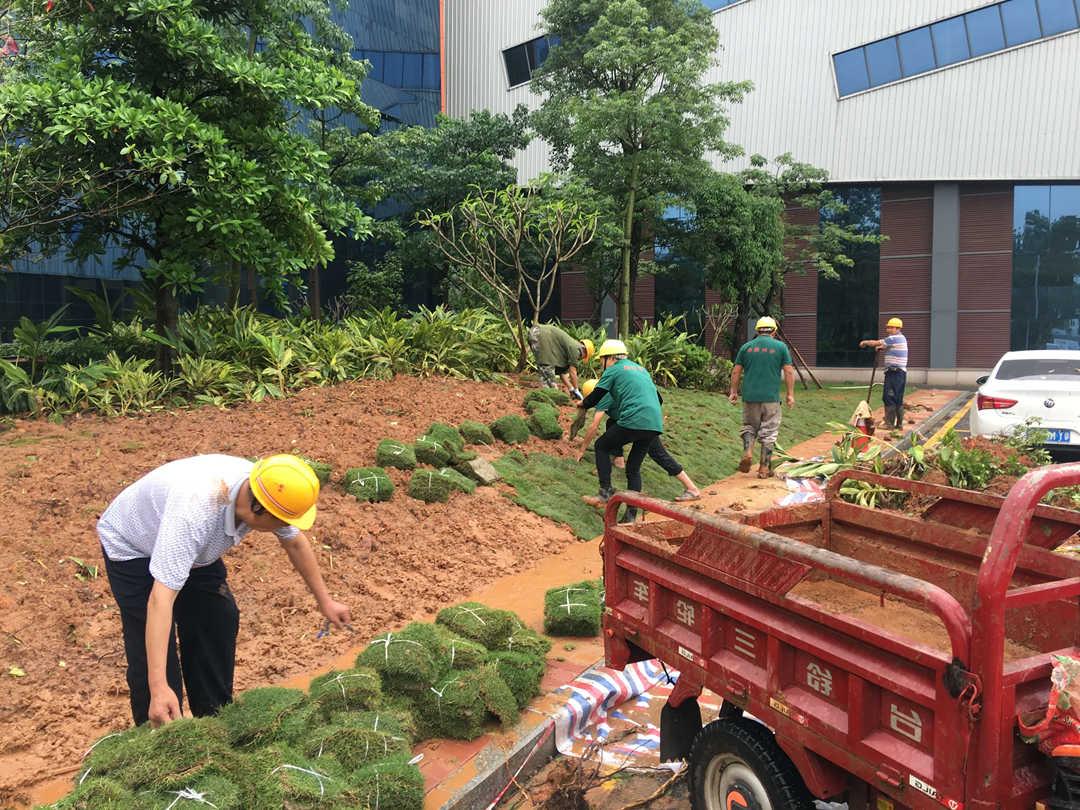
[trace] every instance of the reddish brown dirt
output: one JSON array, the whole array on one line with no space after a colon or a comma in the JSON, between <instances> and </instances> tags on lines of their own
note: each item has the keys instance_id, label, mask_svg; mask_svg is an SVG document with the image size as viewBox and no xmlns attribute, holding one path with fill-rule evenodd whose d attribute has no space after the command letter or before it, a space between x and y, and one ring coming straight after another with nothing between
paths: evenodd
<instances>
[{"instance_id":1,"label":"reddish brown dirt","mask_svg":"<svg viewBox=\"0 0 1080 810\"><path fill-rule=\"evenodd\" d=\"M787 594L812 602L830 614L847 616L878 627L922 645L947 653L952 650L945 628L937 617L894 597L885 596L883 604L879 595L872 594L842 583L828 580L802 582ZM1037 655L1036 651L1006 639L1005 660L1010 661Z\"/></svg>"},{"instance_id":2,"label":"reddish brown dirt","mask_svg":"<svg viewBox=\"0 0 1080 810\"><path fill-rule=\"evenodd\" d=\"M104 575L80 580L71 556L100 567L101 556L94 528L96 517L124 486L163 462L198 453L219 452L250 456L293 450L333 464L337 476L348 467L372 465L376 443L383 437L412 440L433 421L490 420L507 412L521 413L522 389L512 386L402 377L390 382L368 381L305 391L289 399L221 411L207 408L124 419L76 418L63 425L21 421L0 436L0 493L7 517L0 561L4 584L0 602L0 806L25 798L30 786L74 773L84 750L101 734L130 724L118 614ZM424 504L405 495L406 474L390 472L399 489L389 503L359 504L335 485L326 486L311 536L331 593L351 607L356 638L340 632L317 641L321 618L310 596L269 535L252 535L225 558L242 615L237 655L236 688L276 682L318 668L377 631L429 613L574 542L571 533L514 505L492 488L479 488L473 496L455 495L448 504ZM532 440L527 448L564 453L569 444ZM11 667L19 667L26 676L9 675Z\"/></svg>"}]
</instances>

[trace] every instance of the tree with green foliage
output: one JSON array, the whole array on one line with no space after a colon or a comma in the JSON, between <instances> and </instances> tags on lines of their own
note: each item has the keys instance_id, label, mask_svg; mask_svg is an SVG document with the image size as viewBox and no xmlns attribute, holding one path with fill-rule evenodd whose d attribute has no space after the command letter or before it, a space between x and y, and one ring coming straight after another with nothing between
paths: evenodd
<instances>
[{"instance_id":1,"label":"tree with green foliage","mask_svg":"<svg viewBox=\"0 0 1080 810\"><path fill-rule=\"evenodd\" d=\"M128 262L143 262L143 277L155 293L157 326L163 331L177 327L177 295L199 291L213 272L229 267L247 268L262 277L271 296L283 301L286 281L299 281L302 270L327 263L333 253L327 231L364 235L371 224L353 199L331 180L328 154L304 130L314 111L336 108L367 119L372 113L358 98L364 65L349 58L350 39L332 21L326 0L98 0L93 4L69 0L44 5L36 0L14 0L10 20L21 54L6 64L0 90L0 160L4 206L0 250L7 259L34 249L48 254L67 247L76 259L101 252L108 243L119 246Z\"/></svg>"},{"instance_id":2,"label":"tree with green foliage","mask_svg":"<svg viewBox=\"0 0 1080 810\"><path fill-rule=\"evenodd\" d=\"M457 278L493 311L500 313L514 336L518 351L518 371L525 369L528 347L522 300L527 301L534 324L551 298L561 266L579 254L595 235L598 215L575 201L573 189L560 189L551 178L544 177L532 188L513 185L498 191L485 191L476 187L473 194L449 211L442 213L426 213L418 220L433 231L437 248L450 264L461 271Z\"/></svg>"},{"instance_id":3,"label":"tree with green foliage","mask_svg":"<svg viewBox=\"0 0 1080 810\"><path fill-rule=\"evenodd\" d=\"M650 237L641 217L659 215L667 195L692 186L700 176L707 152L724 158L738 152L722 138L728 122L724 106L739 101L750 86L744 82L706 83L705 78L719 44L709 10L698 0L550 0L541 15L546 30L555 41L546 62L534 76L532 89L546 96L534 118L535 129L552 147L556 169L570 168L619 203L622 234L618 291L620 335L627 337L631 323L631 287L644 241Z\"/></svg>"}]
</instances>

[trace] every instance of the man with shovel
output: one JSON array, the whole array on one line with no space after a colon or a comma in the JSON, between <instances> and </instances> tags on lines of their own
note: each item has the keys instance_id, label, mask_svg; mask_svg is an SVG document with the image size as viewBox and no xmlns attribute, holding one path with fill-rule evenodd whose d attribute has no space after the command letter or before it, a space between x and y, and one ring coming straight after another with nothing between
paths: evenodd
<instances>
[{"instance_id":1,"label":"man with shovel","mask_svg":"<svg viewBox=\"0 0 1080 810\"><path fill-rule=\"evenodd\" d=\"M757 336L739 348L732 371L729 398L733 404L738 402L741 381L743 405L741 437L743 444L743 454L738 468L740 472L749 472L752 466L753 446L755 439L761 444L757 478L771 477L771 460L781 421L779 390L781 375L785 384L787 408L794 407L794 368L788 347L773 336L778 328L774 318L763 316L757 322L755 328Z\"/></svg>"},{"instance_id":2,"label":"man with shovel","mask_svg":"<svg viewBox=\"0 0 1080 810\"><path fill-rule=\"evenodd\" d=\"M311 467L295 455L272 455L255 463L229 455L205 455L173 461L155 469L125 488L106 509L97 523L109 584L120 611L133 719L138 726L149 720L155 727L180 717L184 686L193 716L213 714L232 699L235 648L240 614L227 582L222 555L253 530L274 533L328 621L341 628L350 621L349 608L331 598L322 578L316 556L303 534L314 522L320 485Z\"/></svg>"},{"instance_id":3,"label":"man with shovel","mask_svg":"<svg viewBox=\"0 0 1080 810\"><path fill-rule=\"evenodd\" d=\"M886 334L885 338L864 340L860 342L860 348L872 348L878 351L884 350L884 374L883 397L886 427L896 430L903 430L904 409L903 402L906 383L906 368L908 356L907 338L902 334L903 322L899 317L891 317L885 327Z\"/></svg>"}]
</instances>

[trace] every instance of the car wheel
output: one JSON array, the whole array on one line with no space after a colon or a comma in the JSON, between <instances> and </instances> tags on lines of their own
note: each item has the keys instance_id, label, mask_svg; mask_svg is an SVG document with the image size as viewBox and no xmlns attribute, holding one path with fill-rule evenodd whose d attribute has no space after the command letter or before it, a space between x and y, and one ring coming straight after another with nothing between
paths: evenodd
<instances>
[{"instance_id":1,"label":"car wheel","mask_svg":"<svg viewBox=\"0 0 1080 810\"><path fill-rule=\"evenodd\" d=\"M813 810L813 800L792 762L776 743L772 733L764 726L750 719L716 720L703 728L695 740L690 756L690 771L691 805L694 810Z\"/></svg>"}]
</instances>

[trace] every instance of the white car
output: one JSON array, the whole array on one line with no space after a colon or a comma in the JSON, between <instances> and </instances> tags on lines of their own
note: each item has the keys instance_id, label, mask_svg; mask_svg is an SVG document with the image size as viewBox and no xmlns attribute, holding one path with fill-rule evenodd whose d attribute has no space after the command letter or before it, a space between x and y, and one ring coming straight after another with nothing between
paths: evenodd
<instances>
[{"instance_id":1,"label":"white car","mask_svg":"<svg viewBox=\"0 0 1080 810\"><path fill-rule=\"evenodd\" d=\"M1048 447L1074 445L1080 449L1080 351L1072 350L1009 351L999 361L991 373L978 379L979 387L970 415L970 431L972 435L986 435L1007 432L1032 417L1038 418L1038 427L1049 432Z\"/></svg>"}]
</instances>

